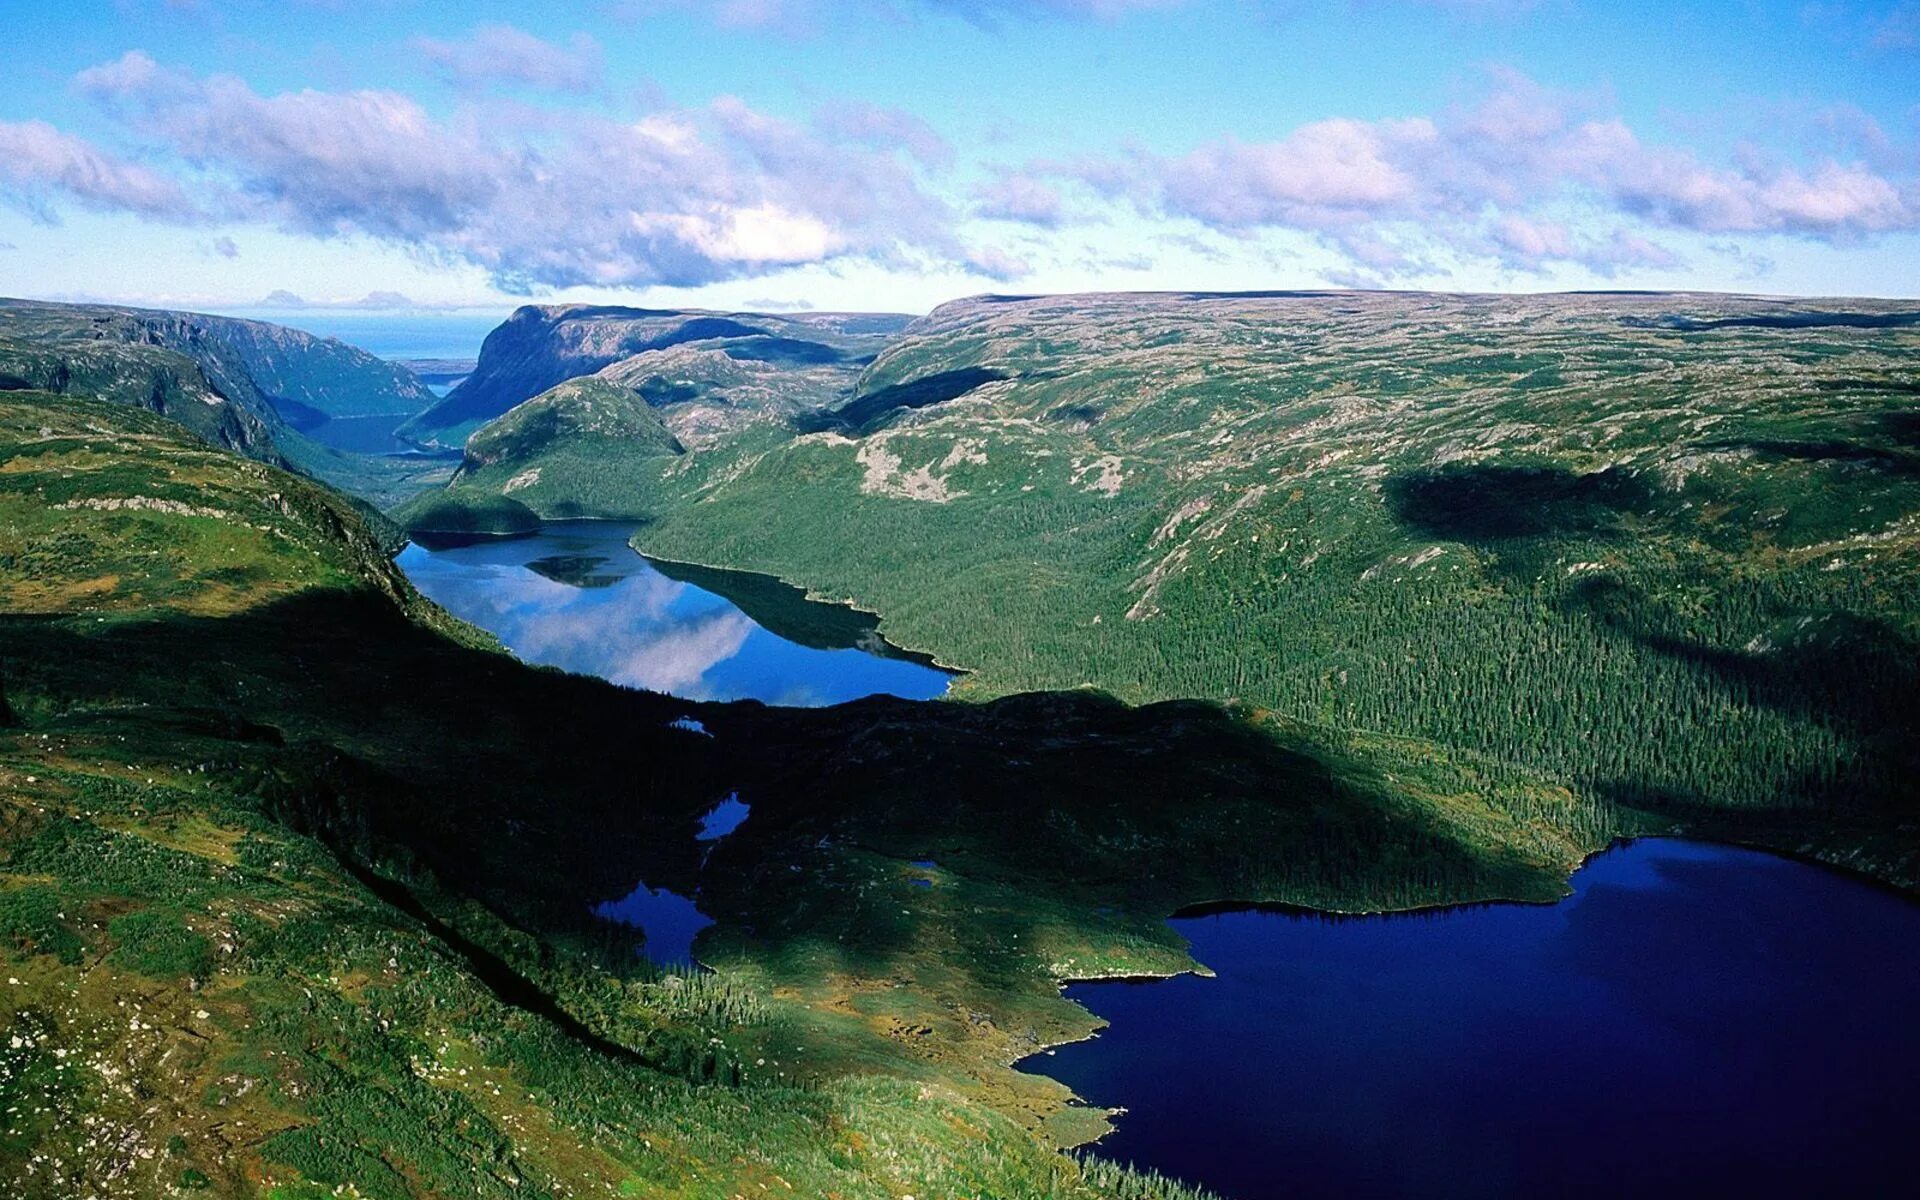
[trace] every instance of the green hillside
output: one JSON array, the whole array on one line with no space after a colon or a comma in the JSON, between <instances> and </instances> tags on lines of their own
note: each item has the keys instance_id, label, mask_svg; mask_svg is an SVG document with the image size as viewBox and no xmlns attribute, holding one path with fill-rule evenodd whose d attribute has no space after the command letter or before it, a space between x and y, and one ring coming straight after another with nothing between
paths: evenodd
<instances>
[{"instance_id":1,"label":"green hillside","mask_svg":"<svg viewBox=\"0 0 1920 1200\"><path fill-rule=\"evenodd\" d=\"M316 484L210 447L170 420L126 406L18 390L0 404L0 895L0 1191L31 1198L96 1193L315 1196L730 1196L776 1190L809 1196L1183 1197L1178 1187L1059 1154L1101 1129L1105 1115L1008 1063L1094 1026L1058 989L1062 978L1175 971L1193 966L1163 918L1181 906L1226 894L1350 909L1558 894L1579 856L1636 815L1595 809L1538 779L1491 781L1475 759L1265 724L1196 703L1133 709L1085 694L1019 697L979 707L874 700L824 711L694 704L519 665L415 595L351 504ZM697 945L713 974L662 974L633 955L640 934L588 915L640 881L693 893L717 922ZM715 851L695 840L699 815L732 791L753 805L753 818Z\"/></svg>"},{"instance_id":2,"label":"green hillside","mask_svg":"<svg viewBox=\"0 0 1920 1200\"><path fill-rule=\"evenodd\" d=\"M1104 1130L1108 1115L1010 1063L1098 1024L1059 993L1063 980L1195 969L1165 916L1222 897L1363 912L1486 899L1553 900L1582 857L1620 834L1680 832L1768 845L1920 888L1913 800L1914 328L1890 305L1801 312L1720 297L1340 297L984 300L943 308L875 360L856 388L804 412L740 403L716 375L702 396L659 403L609 372L527 401L471 439L461 481L411 510L468 530L581 510L643 518L642 547L674 560L758 567L877 612L892 640L974 669L959 704L873 699L823 710L692 703L522 665L415 594L354 501L270 463L238 456L127 392L98 400L17 386L0 393L0 1192L11 1195L492 1196L1186 1198L1181 1187L1061 1153ZM590 915L641 883L700 898L699 973L661 972L636 955L645 934ZM701 815L734 793L752 816L719 844L696 841ZM674 422L699 410L752 414L703 442Z\"/></svg>"},{"instance_id":3,"label":"green hillside","mask_svg":"<svg viewBox=\"0 0 1920 1200\"><path fill-rule=\"evenodd\" d=\"M170 351L192 359L215 388L265 419L257 407L263 403L291 422L303 414L331 417L411 415L434 403L433 394L407 370L343 342L264 322L204 314L107 306L0 299L0 336L19 342L143 346Z\"/></svg>"},{"instance_id":4,"label":"green hillside","mask_svg":"<svg viewBox=\"0 0 1920 1200\"><path fill-rule=\"evenodd\" d=\"M462 463L449 484L457 496L472 492L492 494L513 504L549 496L561 497L545 514L550 517L589 517L607 515L600 498L621 497L644 486L685 449L651 406L635 391L597 375L561 382L485 426L468 439ZM478 495L463 505L449 506L446 493L424 492L401 512L405 523L419 529L449 529L445 514L461 507L471 512L466 527L505 531L514 519Z\"/></svg>"},{"instance_id":5,"label":"green hillside","mask_svg":"<svg viewBox=\"0 0 1920 1200\"><path fill-rule=\"evenodd\" d=\"M392 425L434 401L431 392L408 371L343 343L267 323L173 311L0 299L0 390L30 388L136 406L175 419L211 443L274 464L289 466L389 508L425 488L445 483L451 468L440 461L353 453L328 444L326 426L332 419L384 419Z\"/></svg>"},{"instance_id":6,"label":"green hillside","mask_svg":"<svg viewBox=\"0 0 1920 1200\"><path fill-rule=\"evenodd\" d=\"M1790 812L1898 824L1913 820L1920 643L1920 454L1915 407L1916 315L1888 302L1783 302L1701 295L1456 296L1332 293L1327 295L990 297L943 306L878 356L851 397L774 435L765 428L688 455L605 510L648 520L638 546L662 557L764 571L883 614L888 639L967 668L965 696L1093 686L1132 702L1207 697L1317 725L1434 742L1562 782L1583 796L1697 819ZM570 498L548 492L531 506L557 512Z\"/></svg>"}]
</instances>

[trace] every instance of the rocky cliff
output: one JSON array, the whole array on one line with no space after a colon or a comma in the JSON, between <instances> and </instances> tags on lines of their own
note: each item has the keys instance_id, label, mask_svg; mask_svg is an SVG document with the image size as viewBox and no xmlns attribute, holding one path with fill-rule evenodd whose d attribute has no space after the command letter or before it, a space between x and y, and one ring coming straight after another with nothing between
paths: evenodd
<instances>
[{"instance_id":1,"label":"rocky cliff","mask_svg":"<svg viewBox=\"0 0 1920 1200\"><path fill-rule=\"evenodd\" d=\"M830 314L776 315L582 305L522 307L487 337L474 372L441 401L401 428L403 435L425 443L457 445L482 424L566 380L595 373L649 354L684 347L714 351L736 361L790 368L798 375L830 376L821 399L830 399L839 386L849 387L860 368L909 322L907 317L882 314ZM823 388L816 378L809 393Z\"/></svg>"}]
</instances>

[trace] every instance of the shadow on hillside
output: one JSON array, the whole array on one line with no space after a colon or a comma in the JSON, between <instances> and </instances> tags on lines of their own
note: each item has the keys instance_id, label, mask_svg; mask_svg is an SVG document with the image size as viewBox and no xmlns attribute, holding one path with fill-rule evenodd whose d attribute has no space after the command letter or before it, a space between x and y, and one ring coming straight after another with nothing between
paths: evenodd
<instances>
[{"instance_id":1,"label":"shadow on hillside","mask_svg":"<svg viewBox=\"0 0 1920 1200\"><path fill-rule=\"evenodd\" d=\"M1834 763L1832 773L1805 777L1800 788L1781 795L1782 805L1819 804L1834 810L1913 812L1917 797L1913 781L1920 778L1920 644L1889 623L1840 611L1778 620L1774 634L1736 650L1707 643L1658 598L1619 580L1595 577L1580 581L1568 592L1568 609L1585 615L1609 633L1714 679L1751 704L1767 707L1799 721L1829 727L1854 749L1850 761ZM1753 753L1758 747L1729 747L1729 753Z\"/></svg>"},{"instance_id":2,"label":"shadow on hillside","mask_svg":"<svg viewBox=\"0 0 1920 1200\"><path fill-rule=\"evenodd\" d=\"M995 369L974 366L936 373L907 382L890 385L862 395L834 410L809 414L797 423L802 432L818 432L829 429L850 429L862 433L869 432L885 418L898 411L925 408L960 398L984 384L1009 378L1006 373Z\"/></svg>"},{"instance_id":3,"label":"shadow on hillside","mask_svg":"<svg viewBox=\"0 0 1920 1200\"><path fill-rule=\"evenodd\" d=\"M1920 476L1920 455L1910 449L1894 448L1835 438L1821 439L1773 439L1757 438L1703 443L1703 449L1718 451L1730 450L1750 452L1763 461L1789 461L1854 465L1902 476ZM1897 429L1899 423L1890 421L1887 425Z\"/></svg>"},{"instance_id":4,"label":"shadow on hillside","mask_svg":"<svg viewBox=\"0 0 1920 1200\"><path fill-rule=\"evenodd\" d=\"M1454 464L1389 477L1384 488L1390 511L1405 529L1419 537L1475 543L1562 536L1605 537L1619 534L1623 515L1648 512L1655 499L1647 485L1635 476L1615 468L1581 475L1556 466L1511 466L1491 464Z\"/></svg>"},{"instance_id":5,"label":"shadow on hillside","mask_svg":"<svg viewBox=\"0 0 1920 1200\"><path fill-rule=\"evenodd\" d=\"M1881 414L1876 420L1876 427L1879 433L1910 449L1920 449L1920 411L1903 411ZM1920 382L1905 385L1906 389L1920 395Z\"/></svg>"},{"instance_id":6,"label":"shadow on hillside","mask_svg":"<svg viewBox=\"0 0 1920 1200\"><path fill-rule=\"evenodd\" d=\"M1703 332L1734 328L1749 328L1794 330L1818 328L1889 329L1920 325L1920 311L1873 313L1818 311L1741 315L1717 318L1694 318L1677 315L1657 317L1624 317L1621 324L1635 328L1666 329L1683 332Z\"/></svg>"},{"instance_id":7,"label":"shadow on hillside","mask_svg":"<svg viewBox=\"0 0 1920 1200\"><path fill-rule=\"evenodd\" d=\"M1092 692L1019 696L979 706L872 699L825 710L696 704L523 665L503 655L466 648L409 621L376 595L311 594L226 618L177 617L129 624L0 617L6 693L27 729L110 743L134 761L205 764L276 819L322 839L352 865L470 899L551 944L574 944L616 936L589 915L590 905L626 894L639 881L697 895L724 935L783 952L816 945L861 972L907 970L925 944L921 924L848 888L856 864L928 856L1019 901L985 920L941 918L965 953L947 968L977 975L983 988L1033 982L1029 968L1006 951L1018 938L1092 922L1099 908L1124 912L1147 936L1165 937L1158 918L1188 903L1231 896L1366 908L1553 892L1559 879L1432 825L1357 765L1307 744L1290 745L1210 704L1174 703L1134 709ZM694 840L700 815L733 789L752 805L752 817L717 849ZM713 738L672 726L682 716L702 722Z\"/></svg>"}]
</instances>

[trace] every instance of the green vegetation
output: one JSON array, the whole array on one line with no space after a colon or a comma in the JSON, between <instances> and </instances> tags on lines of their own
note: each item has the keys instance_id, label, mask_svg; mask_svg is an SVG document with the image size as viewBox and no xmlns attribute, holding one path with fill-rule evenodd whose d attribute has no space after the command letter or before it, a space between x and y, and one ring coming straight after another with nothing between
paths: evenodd
<instances>
[{"instance_id":1,"label":"green vegetation","mask_svg":"<svg viewBox=\"0 0 1920 1200\"><path fill-rule=\"evenodd\" d=\"M619 497L595 491L595 511L647 521L635 543L648 554L766 572L883 614L888 639L966 668L960 699L1092 685L1133 703L1196 696L1320 729L1473 756L1493 779L1539 774L1594 804L1618 803L1745 837L1788 815L1841 828L1898 828L1912 821L1920 691L1920 466L1910 365L1920 334L1868 303L1809 306L1703 296L1456 297L1336 294L1298 297L1118 296L970 300L942 307L877 357L850 398L798 421L696 449ZM1851 834L1804 848L1907 882L1920 876L1911 850L1879 858ZM560 489L515 494L540 513L562 512L572 498Z\"/></svg>"},{"instance_id":2,"label":"green vegetation","mask_svg":"<svg viewBox=\"0 0 1920 1200\"><path fill-rule=\"evenodd\" d=\"M809 349L676 313L646 337L684 340L631 352L631 310L526 310L615 356L592 381L512 396L508 416L474 438L457 484L404 510L411 526L469 534L584 513L645 519L640 542L666 558L760 569L880 613L892 639L970 668L960 704L868 700L821 711L691 703L523 666L413 593L360 505L169 417L202 409L109 378L0 392L0 1191L30 1197L198 1192L222 1196L990 1196L1018 1200L1196 1200L1178 1183L1061 1153L1100 1134L1108 1116L1010 1063L1098 1025L1058 992L1061 980L1199 970L1163 917L1185 905L1228 898L1358 912L1493 898L1551 901L1581 857L1620 834L1685 830L1809 853L1914 887L1915 444L1908 328L1782 324L1759 302L1684 299L1687 328L1657 321L1679 299L1344 297L1299 300L1177 297L972 302L940 310L865 369L831 339L882 333L828 323ZM700 898L702 972L661 972L635 956L636 932L590 915L640 882ZM508 338L492 399L573 358ZM719 843L696 841L701 814L736 791L753 816ZM165 360L179 386L213 378L197 361ZM777 612L786 593L771 581L750 601Z\"/></svg>"},{"instance_id":3,"label":"green vegetation","mask_svg":"<svg viewBox=\"0 0 1920 1200\"><path fill-rule=\"evenodd\" d=\"M311 475L385 508L447 480L452 464L440 460L351 453L327 444L326 422L336 417L399 416L418 412L434 400L430 391L406 370L343 343L260 322L180 312L0 299L0 391L34 389L136 406L175 419L212 444Z\"/></svg>"},{"instance_id":4,"label":"green vegetation","mask_svg":"<svg viewBox=\"0 0 1920 1200\"><path fill-rule=\"evenodd\" d=\"M112 919L108 927L108 937L115 945L113 958L117 966L156 978L176 980L183 976L198 981L208 975L213 963L211 945L207 938L187 926L182 915L147 909Z\"/></svg>"},{"instance_id":5,"label":"green vegetation","mask_svg":"<svg viewBox=\"0 0 1920 1200\"><path fill-rule=\"evenodd\" d=\"M1185 1197L1177 1186L1058 1153L1100 1131L1105 1116L1009 1062L1095 1025L1057 992L1061 978L1192 969L1163 916L1181 905L1230 894L1361 908L1504 896L1550 899L1589 844L1564 837L1584 803L1539 781L1488 783L1473 760L1430 755L1409 775L1383 747L1263 729L1209 704L1132 709L1093 694L1018 697L980 706L875 701L823 711L694 704L519 665L415 596L352 504L299 477L213 449L165 419L125 406L19 391L0 400L0 959L0 1190L34 1198L101 1192L317 1195L348 1183L362 1196L731 1195L779 1191L812 1196ZM662 974L633 956L635 934L588 914L638 881L693 892L716 919L697 947L713 975ZM754 817L717 847L695 841L700 815L734 789L753 804ZM1632 818L1609 809L1584 827L1614 829ZM713 737L674 727L693 715Z\"/></svg>"},{"instance_id":6,"label":"green vegetation","mask_svg":"<svg viewBox=\"0 0 1920 1200\"><path fill-rule=\"evenodd\" d=\"M652 408L632 390L593 376L565 382L518 406L467 440L463 473L489 468L524 468L537 454L557 439L585 443L590 452L603 446L644 456L673 456L685 451Z\"/></svg>"},{"instance_id":7,"label":"green vegetation","mask_svg":"<svg viewBox=\"0 0 1920 1200\"><path fill-rule=\"evenodd\" d=\"M456 534L507 535L530 532L540 527L541 517L512 497L487 494L460 496L450 493L433 492L421 495L398 511L403 514L406 527L415 534Z\"/></svg>"},{"instance_id":8,"label":"green vegetation","mask_svg":"<svg viewBox=\"0 0 1920 1200\"><path fill-rule=\"evenodd\" d=\"M521 492L531 497L565 497L546 506L546 519L609 516L601 497L619 498L647 485L685 449L650 406L630 389L595 376L564 382L521 404L468 439L462 464L446 490L421 493L396 511L396 518L409 528L426 531L471 530L514 533L536 527L541 518L521 502Z\"/></svg>"}]
</instances>

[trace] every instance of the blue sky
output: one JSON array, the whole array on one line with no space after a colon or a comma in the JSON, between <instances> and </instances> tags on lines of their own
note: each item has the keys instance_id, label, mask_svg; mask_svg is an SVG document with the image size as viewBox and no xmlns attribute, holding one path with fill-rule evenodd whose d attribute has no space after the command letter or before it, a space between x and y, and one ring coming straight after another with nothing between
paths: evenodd
<instances>
[{"instance_id":1,"label":"blue sky","mask_svg":"<svg viewBox=\"0 0 1920 1200\"><path fill-rule=\"evenodd\" d=\"M1891 296L1920 293L1920 1L1660 5L1543 0L634 0L545 5L354 0L4 0L8 86L0 94L0 293L235 309L314 307L500 308L528 297L743 307L802 306L920 311L946 298L989 290L1374 286L1481 290L1640 287Z\"/></svg>"}]
</instances>

